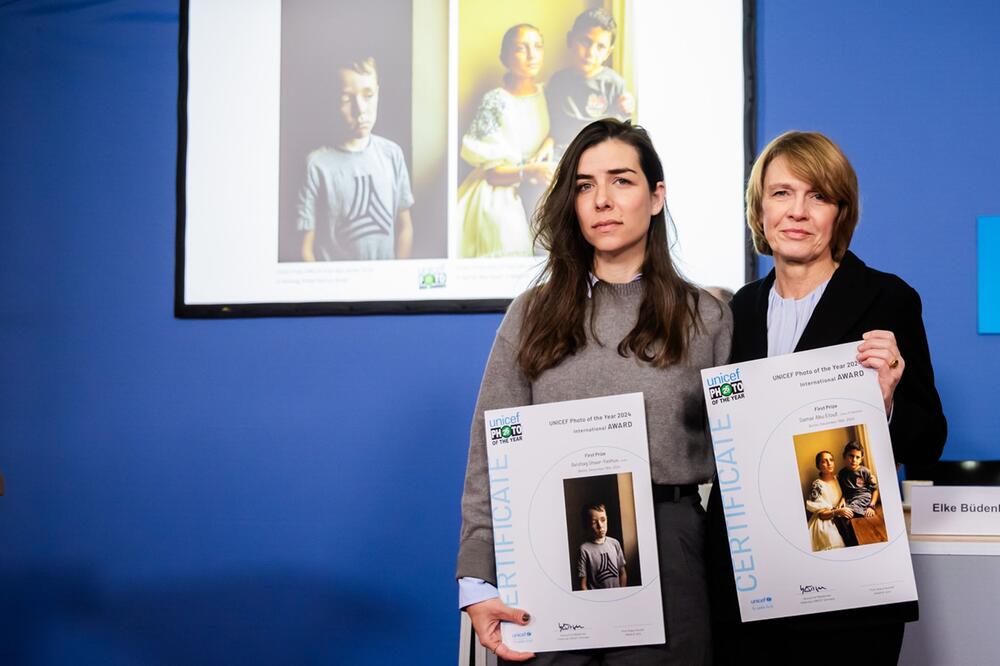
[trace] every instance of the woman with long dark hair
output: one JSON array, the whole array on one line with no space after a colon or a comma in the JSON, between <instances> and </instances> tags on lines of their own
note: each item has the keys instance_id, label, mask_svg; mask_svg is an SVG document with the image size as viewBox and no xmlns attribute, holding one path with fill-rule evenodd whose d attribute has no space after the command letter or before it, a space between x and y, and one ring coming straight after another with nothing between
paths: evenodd
<instances>
[{"instance_id":1,"label":"woman with long dark hair","mask_svg":"<svg viewBox=\"0 0 1000 666\"><path fill-rule=\"evenodd\" d=\"M645 130L608 118L586 126L568 147L535 220L539 242L549 255L539 283L513 301L498 331L484 374L474 415L462 508L463 521L458 566L461 606L468 612L481 643L503 660L520 661L532 655L515 652L501 642L500 621L530 623L528 613L505 606L497 597L484 424L484 410L642 391L645 401L667 645L540 655L536 663L699 664L709 661L708 604L703 558L704 518L696 487L715 473L698 371L728 361L731 331L729 309L680 277L669 254L662 165Z\"/></svg>"}]
</instances>

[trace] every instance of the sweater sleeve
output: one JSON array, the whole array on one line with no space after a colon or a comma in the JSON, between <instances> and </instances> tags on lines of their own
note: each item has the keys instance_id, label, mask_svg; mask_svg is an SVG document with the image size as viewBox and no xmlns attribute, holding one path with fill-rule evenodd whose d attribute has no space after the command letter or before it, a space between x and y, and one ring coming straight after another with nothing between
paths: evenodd
<instances>
[{"instance_id":1,"label":"sweater sleeve","mask_svg":"<svg viewBox=\"0 0 1000 666\"><path fill-rule=\"evenodd\" d=\"M472 421L466 474L461 505L462 521L456 576L461 577L477 577L494 584L496 580L489 481L490 460L488 456L484 425L484 412L489 409L504 408L532 404L531 382L521 373L516 357L517 331L519 327L519 304L516 300L500 328L486 365Z\"/></svg>"},{"instance_id":2,"label":"sweater sleeve","mask_svg":"<svg viewBox=\"0 0 1000 666\"><path fill-rule=\"evenodd\" d=\"M896 463L928 464L940 458L947 436L947 424L935 385L928 343L921 313L922 307L919 295L913 288L903 284L897 297L895 313L898 324L894 329L900 353L906 364L902 377L893 395L892 419L889 425Z\"/></svg>"}]
</instances>

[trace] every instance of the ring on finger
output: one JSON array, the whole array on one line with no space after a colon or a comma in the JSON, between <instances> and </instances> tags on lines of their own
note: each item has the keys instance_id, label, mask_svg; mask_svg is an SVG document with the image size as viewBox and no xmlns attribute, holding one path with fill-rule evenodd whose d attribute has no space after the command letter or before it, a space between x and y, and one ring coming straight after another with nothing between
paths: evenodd
<instances>
[{"instance_id":1,"label":"ring on finger","mask_svg":"<svg viewBox=\"0 0 1000 666\"><path fill-rule=\"evenodd\" d=\"M899 366L900 360L899 362L899 358L894 358L887 366L891 369L895 369Z\"/></svg>"}]
</instances>

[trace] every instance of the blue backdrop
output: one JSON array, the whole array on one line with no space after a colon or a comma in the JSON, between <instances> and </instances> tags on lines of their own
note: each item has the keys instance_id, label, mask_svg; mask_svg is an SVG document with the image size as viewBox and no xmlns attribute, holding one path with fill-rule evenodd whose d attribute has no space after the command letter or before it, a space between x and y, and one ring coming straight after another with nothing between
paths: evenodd
<instances>
[{"instance_id":1,"label":"blue backdrop","mask_svg":"<svg viewBox=\"0 0 1000 666\"><path fill-rule=\"evenodd\" d=\"M429 663L451 663L457 651L458 621L452 575L468 426L481 371L500 317L493 315L183 321L172 318L178 14L177 2L0 0L0 219L7 230L0 248L0 359L0 469L8 484L0 505L0 664ZM1000 214L1000 39L1000 5L987 0L951 6L928 1L808 3L764 0L758 6L759 144L790 128L821 130L836 138L859 169L864 213L852 248L870 264L901 275L920 291L939 385L951 428L946 458L996 458L1000 419L990 387L1000 375L1000 336L979 336L976 329L976 217Z\"/></svg>"}]
</instances>

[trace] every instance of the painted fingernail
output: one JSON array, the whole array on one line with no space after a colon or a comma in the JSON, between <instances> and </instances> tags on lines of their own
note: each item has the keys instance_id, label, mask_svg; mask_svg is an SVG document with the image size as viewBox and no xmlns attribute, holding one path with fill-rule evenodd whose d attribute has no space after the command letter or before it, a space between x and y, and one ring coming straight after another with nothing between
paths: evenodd
<instances>
[{"instance_id":1,"label":"painted fingernail","mask_svg":"<svg viewBox=\"0 0 1000 666\"><path fill-rule=\"evenodd\" d=\"M522 616L522 621L525 622L529 622L530 620L531 619L529 614L528 613L524 613Z\"/></svg>"}]
</instances>

